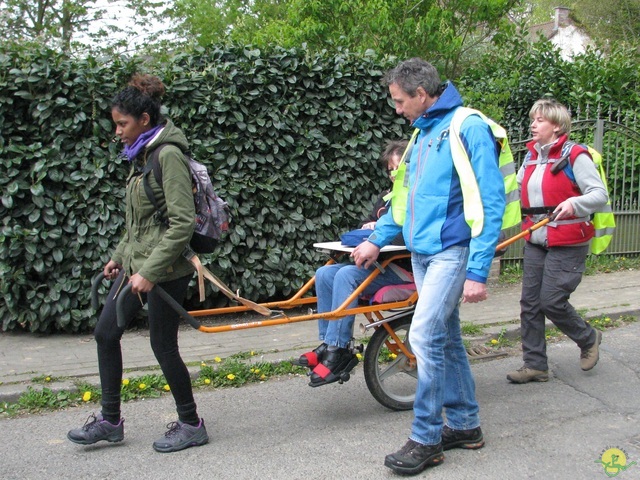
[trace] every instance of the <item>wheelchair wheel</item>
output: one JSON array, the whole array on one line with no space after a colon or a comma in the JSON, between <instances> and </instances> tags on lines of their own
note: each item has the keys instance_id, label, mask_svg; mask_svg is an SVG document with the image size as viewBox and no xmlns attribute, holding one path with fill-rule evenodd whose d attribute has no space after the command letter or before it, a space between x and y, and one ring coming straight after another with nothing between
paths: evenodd
<instances>
[{"instance_id":1,"label":"wheelchair wheel","mask_svg":"<svg viewBox=\"0 0 640 480\"><path fill-rule=\"evenodd\" d=\"M413 408L417 384L417 369L415 365L399 348L396 341L382 325L373 334L366 348L364 362L364 374L367 387L375 399L384 406L393 410L409 410ZM413 310L388 323L399 340L411 351L409 343L409 332Z\"/></svg>"}]
</instances>

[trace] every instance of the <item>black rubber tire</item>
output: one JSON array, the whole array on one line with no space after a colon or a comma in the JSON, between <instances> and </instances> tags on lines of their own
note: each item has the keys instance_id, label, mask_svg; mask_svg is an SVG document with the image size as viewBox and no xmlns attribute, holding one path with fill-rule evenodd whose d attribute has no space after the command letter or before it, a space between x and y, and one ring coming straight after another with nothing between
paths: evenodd
<instances>
[{"instance_id":1,"label":"black rubber tire","mask_svg":"<svg viewBox=\"0 0 640 480\"><path fill-rule=\"evenodd\" d=\"M381 326L373 334L366 348L364 362L364 375L367 386L374 398L381 404L389 409L399 411L412 409L417 385L417 369L409 364L407 357L400 352L395 359L389 360L387 341L393 342L386 329ZM410 311L389 322L388 324L404 344L410 347L408 338L410 326L414 311Z\"/></svg>"}]
</instances>

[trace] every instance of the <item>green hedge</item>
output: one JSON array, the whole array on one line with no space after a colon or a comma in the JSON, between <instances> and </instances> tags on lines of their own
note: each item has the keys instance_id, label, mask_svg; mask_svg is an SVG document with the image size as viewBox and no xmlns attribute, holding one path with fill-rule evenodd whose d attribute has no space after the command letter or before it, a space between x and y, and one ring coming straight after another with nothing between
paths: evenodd
<instances>
[{"instance_id":1,"label":"green hedge","mask_svg":"<svg viewBox=\"0 0 640 480\"><path fill-rule=\"evenodd\" d=\"M305 282L324 258L310 247L314 242L334 239L342 232L356 227L387 180L376 164L384 140L406 137L411 129L395 113L379 78L396 60L345 53L311 53L305 49L259 51L246 46L214 47L173 56L164 61L123 57L71 59L51 50L5 45L0 46L0 162L2 166L0 216L0 316L3 330L25 329L32 331L84 331L93 327L96 315L89 309L90 280L101 269L122 232L123 189L128 167L118 156L122 146L115 141L109 101L137 70L158 74L169 88L165 101L168 116L188 134L194 156L210 167L220 195L229 202L233 213L232 230L216 253L203 259L226 283L246 297L256 301L287 297ZM469 105L479 108L503 124L513 139L528 131L528 110L535 100L549 94L575 109L588 103L635 111L640 110L640 63L638 51L614 47L606 57L592 50L568 63L546 43L529 44L516 38L497 57L494 51L456 83ZM208 288L206 307L224 304L227 299ZM195 289L190 290L189 307L196 308Z\"/></svg>"},{"instance_id":2,"label":"green hedge","mask_svg":"<svg viewBox=\"0 0 640 480\"><path fill-rule=\"evenodd\" d=\"M355 227L387 180L376 164L384 140L402 138L407 131L406 122L396 116L378 79L390 65L387 61L367 56L311 54L303 49L263 52L241 47L216 48L178 56L159 66L146 65L135 59L69 59L53 51L4 46L0 53L0 149L2 201L0 205L0 312L3 330L25 329L31 331L84 331L93 327L96 318L90 307L90 280L101 269L119 238L123 224L123 189L128 166L117 156L122 146L114 141L114 130L110 117L110 100L136 70L158 74L167 84L166 113L189 137L194 156L210 167L220 195L229 202L233 215L232 229L218 251L204 260L234 290L255 301L289 296L309 277L324 258L310 247L314 242L335 239L341 232ZM224 298L209 289L206 307L222 303Z\"/></svg>"}]
</instances>

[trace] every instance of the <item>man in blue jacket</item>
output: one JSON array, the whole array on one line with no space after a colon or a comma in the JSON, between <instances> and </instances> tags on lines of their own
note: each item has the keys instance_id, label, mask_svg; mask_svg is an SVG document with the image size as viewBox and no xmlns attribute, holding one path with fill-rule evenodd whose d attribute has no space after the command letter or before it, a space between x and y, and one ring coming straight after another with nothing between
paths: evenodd
<instances>
[{"instance_id":1,"label":"man in blue jacket","mask_svg":"<svg viewBox=\"0 0 640 480\"><path fill-rule=\"evenodd\" d=\"M398 114L406 117L419 132L408 161L409 189L404 226L395 222L391 211L379 219L371 236L351 253L357 266L367 267L377 259L380 248L388 244L401 229L407 246L412 254L412 265L419 296L408 339L417 361L418 378L411 435L404 448L385 457L385 465L398 473L415 474L444 460L443 450L454 448L476 449L484 446L474 382L460 332L459 301L474 303L487 299L486 283L500 232L505 205L504 183L499 169L497 144L487 124L478 115L471 115L461 124L460 137L472 168L464 175L473 177L462 182L453 161L449 132L451 120L457 108L462 106L462 97L450 82L442 83L435 68L423 59L414 58L403 62L386 74L382 81L388 86ZM482 229L472 237L471 219L465 219L465 208L480 209ZM470 187L480 194L481 205L464 205ZM446 426L443 420L443 409L446 413Z\"/></svg>"}]
</instances>

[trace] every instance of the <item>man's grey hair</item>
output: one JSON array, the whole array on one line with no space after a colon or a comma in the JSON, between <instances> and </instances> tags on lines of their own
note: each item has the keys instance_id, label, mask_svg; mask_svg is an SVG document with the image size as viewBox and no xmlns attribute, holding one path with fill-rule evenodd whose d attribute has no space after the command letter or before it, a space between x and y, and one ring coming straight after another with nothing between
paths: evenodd
<instances>
[{"instance_id":1,"label":"man's grey hair","mask_svg":"<svg viewBox=\"0 0 640 480\"><path fill-rule=\"evenodd\" d=\"M396 84L405 92L413 98L416 94L417 88L421 87L432 97L438 96L443 92L442 82L438 73L434 66L422 59L418 58L412 58L402 62L393 69L388 71L381 80L382 84L388 86L392 84Z\"/></svg>"}]
</instances>

